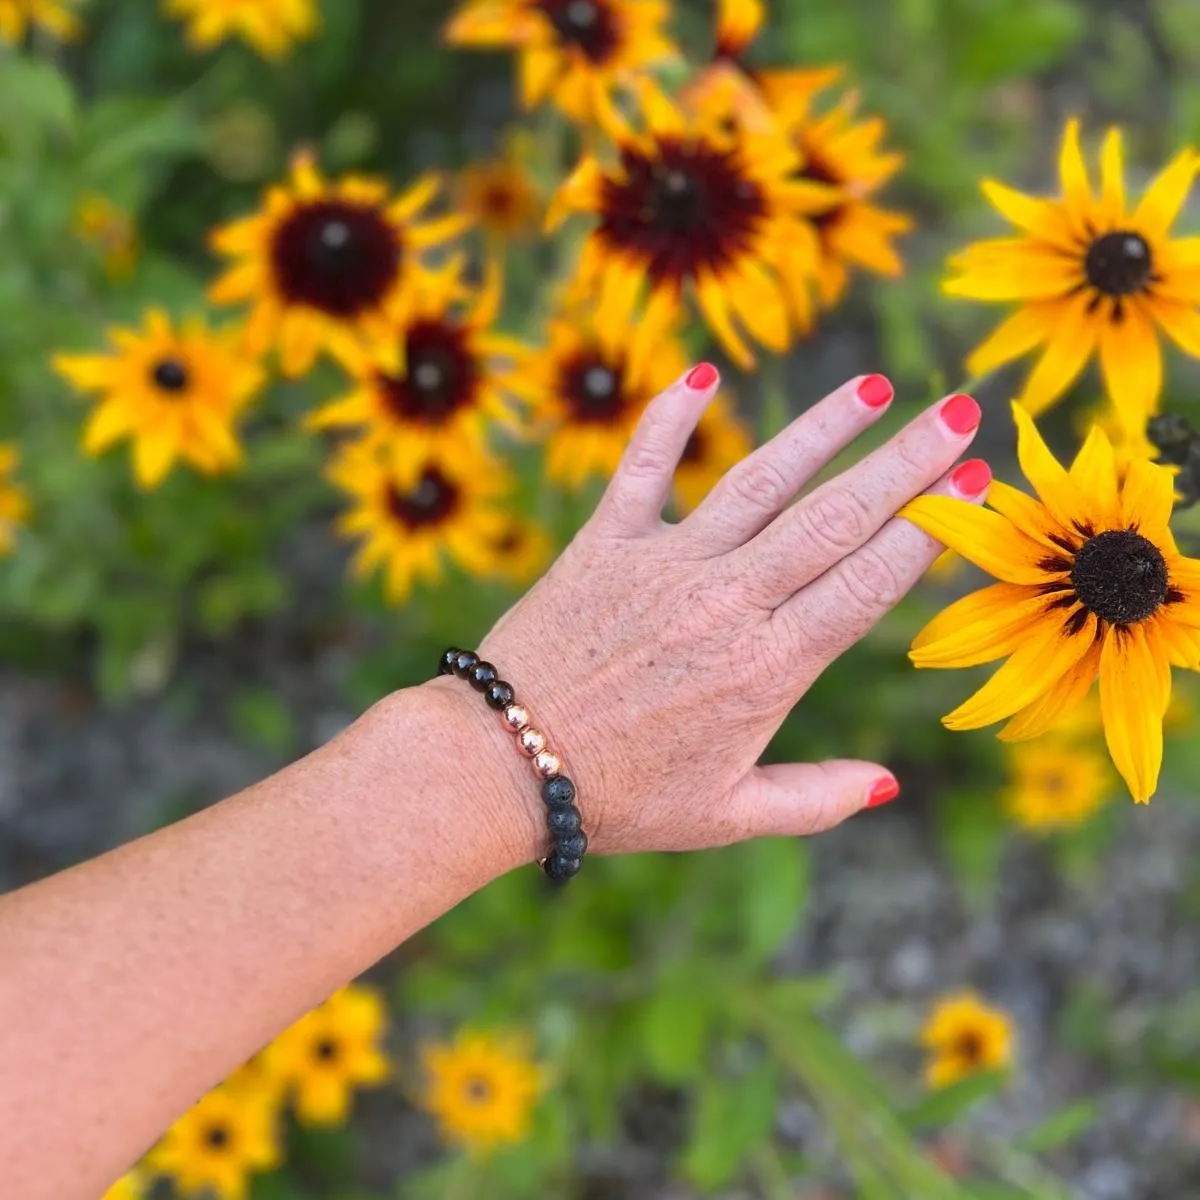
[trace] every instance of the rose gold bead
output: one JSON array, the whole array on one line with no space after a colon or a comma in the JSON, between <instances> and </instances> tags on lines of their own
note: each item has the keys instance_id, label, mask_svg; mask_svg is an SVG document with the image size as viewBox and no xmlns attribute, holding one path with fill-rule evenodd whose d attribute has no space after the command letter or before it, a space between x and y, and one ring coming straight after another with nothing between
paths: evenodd
<instances>
[{"instance_id":1,"label":"rose gold bead","mask_svg":"<svg viewBox=\"0 0 1200 1200\"><path fill-rule=\"evenodd\" d=\"M518 745L523 754L531 758L543 751L546 745L546 738L542 732L531 726L527 726L518 733Z\"/></svg>"},{"instance_id":2,"label":"rose gold bead","mask_svg":"<svg viewBox=\"0 0 1200 1200\"><path fill-rule=\"evenodd\" d=\"M505 726L510 732L515 734L519 733L529 724L530 716L526 708L518 704L510 704L503 711L502 716Z\"/></svg>"},{"instance_id":3,"label":"rose gold bead","mask_svg":"<svg viewBox=\"0 0 1200 1200\"><path fill-rule=\"evenodd\" d=\"M536 772L540 778L547 779L560 773L561 763L559 757L549 750L544 750L534 756L533 765Z\"/></svg>"}]
</instances>

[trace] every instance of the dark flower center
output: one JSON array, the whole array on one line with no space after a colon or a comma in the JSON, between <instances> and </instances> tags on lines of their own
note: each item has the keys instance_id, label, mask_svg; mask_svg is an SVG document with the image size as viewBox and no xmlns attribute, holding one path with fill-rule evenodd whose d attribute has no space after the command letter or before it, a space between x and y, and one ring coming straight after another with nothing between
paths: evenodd
<instances>
[{"instance_id":1,"label":"dark flower center","mask_svg":"<svg viewBox=\"0 0 1200 1200\"><path fill-rule=\"evenodd\" d=\"M298 207L276 230L270 249L276 283L286 303L307 305L338 318L352 318L379 305L393 285L399 273L403 248L397 235L379 208L338 201L319 201Z\"/></svg>"},{"instance_id":2,"label":"dark flower center","mask_svg":"<svg viewBox=\"0 0 1200 1200\"><path fill-rule=\"evenodd\" d=\"M206 1131L204 1140L207 1146L214 1150L223 1150L227 1148L231 1141L230 1131L224 1125L212 1125Z\"/></svg>"},{"instance_id":3,"label":"dark flower center","mask_svg":"<svg viewBox=\"0 0 1200 1200\"><path fill-rule=\"evenodd\" d=\"M1142 236L1134 232L1117 231L1103 235L1091 243L1085 256L1085 270L1089 281L1095 289L1111 296L1122 296L1142 291L1150 280L1152 272L1152 256L1150 246Z\"/></svg>"},{"instance_id":4,"label":"dark flower center","mask_svg":"<svg viewBox=\"0 0 1200 1200\"><path fill-rule=\"evenodd\" d=\"M959 1057L969 1064L977 1064L982 1061L984 1053L984 1046L983 1039L977 1031L969 1030L961 1034L956 1045L956 1052Z\"/></svg>"},{"instance_id":5,"label":"dark flower center","mask_svg":"<svg viewBox=\"0 0 1200 1200\"><path fill-rule=\"evenodd\" d=\"M473 1104L484 1104L491 1099L493 1092L492 1084L487 1080L479 1077L475 1077L468 1080L465 1087L465 1091L468 1098Z\"/></svg>"},{"instance_id":6,"label":"dark flower center","mask_svg":"<svg viewBox=\"0 0 1200 1200\"><path fill-rule=\"evenodd\" d=\"M174 393L182 392L188 386L189 378L187 369L181 361L175 358L164 358L154 365L151 372L151 377L154 384L159 390Z\"/></svg>"},{"instance_id":7,"label":"dark flower center","mask_svg":"<svg viewBox=\"0 0 1200 1200\"><path fill-rule=\"evenodd\" d=\"M562 41L569 43L578 48L591 63L599 65L608 60L619 46L619 32L607 0L538 0L538 5Z\"/></svg>"},{"instance_id":8,"label":"dark flower center","mask_svg":"<svg viewBox=\"0 0 1200 1200\"><path fill-rule=\"evenodd\" d=\"M386 498L388 510L397 521L414 530L436 526L446 521L458 507L460 496L459 488L442 474L438 467L428 467L414 486L406 492L401 491L393 485L389 485Z\"/></svg>"},{"instance_id":9,"label":"dark flower center","mask_svg":"<svg viewBox=\"0 0 1200 1200\"><path fill-rule=\"evenodd\" d=\"M835 169L825 161L809 152L805 152L805 166L794 174L796 179L827 185L833 187L842 187L845 181ZM837 203L827 210L806 217L818 231L822 232L837 221L844 209L844 204Z\"/></svg>"},{"instance_id":10,"label":"dark flower center","mask_svg":"<svg viewBox=\"0 0 1200 1200\"><path fill-rule=\"evenodd\" d=\"M1153 615L1168 598L1169 586L1165 560L1159 548L1132 529L1102 532L1088 539L1077 552L1071 572L1071 581L1080 602L1097 617L1116 625L1127 625L1141 621Z\"/></svg>"},{"instance_id":11,"label":"dark flower center","mask_svg":"<svg viewBox=\"0 0 1200 1200\"><path fill-rule=\"evenodd\" d=\"M475 400L479 377L477 364L466 343L463 330L453 325L434 320L420 320L409 329L406 341L406 373L402 377L379 373L376 382L387 409L399 420L438 426L443 424L459 409L470 406Z\"/></svg>"},{"instance_id":12,"label":"dark flower center","mask_svg":"<svg viewBox=\"0 0 1200 1200\"><path fill-rule=\"evenodd\" d=\"M626 409L630 398L625 393L621 369L611 367L594 354L583 354L563 364L560 370L560 393L569 408L571 421L582 423L608 424L620 418Z\"/></svg>"},{"instance_id":13,"label":"dark flower center","mask_svg":"<svg viewBox=\"0 0 1200 1200\"><path fill-rule=\"evenodd\" d=\"M340 1048L335 1040L328 1038L323 1038L316 1042L313 1048L314 1057L323 1062L330 1063L339 1057Z\"/></svg>"},{"instance_id":14,"label":"dark flower center","mask_svg":"<svg viewBox=\"0 0 1200 1200\"><path fill-rule=\"evenodd\" d=\"M678 284L703 270L718 271L749 253L767 212L767 201L758 185L743 175L736 152L706 143L660 138L654 158L628 148L621 155L626 181L605 180L600 209L599 236L614 250L645 262L651 285Z\"/></svg>"}]
</instances>

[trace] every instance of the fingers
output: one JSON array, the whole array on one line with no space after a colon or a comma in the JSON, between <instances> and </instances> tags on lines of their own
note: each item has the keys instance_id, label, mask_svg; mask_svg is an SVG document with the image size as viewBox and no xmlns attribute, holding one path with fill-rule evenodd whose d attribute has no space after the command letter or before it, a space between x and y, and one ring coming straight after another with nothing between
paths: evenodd
<instances>
[{"instance_id":1,"label":"fingers","mask_svg":"<svg viewBox=\"0 0 1200 1200\"><path fill-rule=\"evenodd\" d=\"M815 489L731 555L734 574L750 582L755 600L772 609L870 540L903 505L934 483L956 460L973 439L981 418L980 406L968 396L954 395L925 411L886 444L849 469Z\"/></svg>"},{"instance_id":2,"label":"fingers","mask_svg":"<svg viewBox=\"0 0 1200 1200\"><path fill-rule=\"evenodd\" d=\"M704 409L715 394L720 382L719 372L709 364L701 363L650 402L637 426L618 467L597 509L597 517L613 531L629 536L637 536L656 530L662 522L662 512L671 488L676 467Z\"/></svg>"},{"instance_id":3,"label":"fingers","mask_svg":"<svg viewBox=\"0 0 1200 1200\"><path fill-rule=\"evenodd\" d=\"M874 375L852 379L801 415L779 434L730 470L683 525L714 556L731 551L757 535L814 475L885 411L894 393L891 384L881 375Z\"/></svg>"},{"instance_id":4,"label":"fingers","mask_svg":"<svg viewBox=\"0 0 1200 1200\"><path fill-rule=\"evenodd\" d=\"M871 539L777 609L771 620L781 622L786 642L799 646L823 666L857 642L911 589L945 547L901 516L888 521ZM977 503L982 502L991 481L991 470L982 459L973 459L960 465L930 490L930 494L947 495Z\"/></svg>"},{"instance_id":5,"label":"fingers","mask_svg":"<svg viewBox=\"0 0 1200 1200\"><path fill-rule=\"evenodd\" d=\"M830 760L813 764L774 764L754 768L738 787L731 801L736 810L733 818L737 825L750 831L749 836L793 836L814 834L832 828L864 808L879 806L895 798L900 787L891 773L879 765L856 760Z\"/></svg>"}]
</instances>

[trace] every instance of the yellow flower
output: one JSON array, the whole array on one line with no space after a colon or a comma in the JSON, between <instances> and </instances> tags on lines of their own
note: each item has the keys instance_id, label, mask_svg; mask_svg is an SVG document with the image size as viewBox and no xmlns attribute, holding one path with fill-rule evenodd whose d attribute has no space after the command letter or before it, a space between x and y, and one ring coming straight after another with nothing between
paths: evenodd
<instances>
[{"instance_id":1,"label":"yellow flower","mask_svg":"<svg viewBox=\"0 0 1200 1200\"><path fill-rule=\"evenodd\" d=\"M662 32L670 10L666 0L467 0L446 26L445 39L452 45L484 49L514 48L520 51L519 73L521 105L528 110L549 97L575 121L588 122L603 118L612 108L612 89L626 83L650 67L677 57L676 47Z\"/></svg>"},{"instance_id":2,"label":"yellow flower","mask_svg":"<svg viewBox=\"0 0 1200 1200\"><path fill-rule=\"evenodd\" d=\"M519 516L510 516L494 539L493 548L496 557L492 573L517 587L523 587L533 582L549 563L552 551L551 539L545 530L531 521Z\"/></svg>"},{"instance_id":3,"label":"yellow flower","mask_svg":"<svg viewBox=\"0 0 1200 1200\"><path fill-rule=\"evenodd\" d=\"M386 184L351 175L334 185L323 180L308 153L295 156L289 182L268 190L260 213L224 226L211 236L215 250L236 261L209 291L215 304L250 302L254 305L245 330L249 352L260 355L277 342L282 371L292 378L306 373L322 348L352 351L356 339L385 340L391 324L404 319L423 271L418 257L424 249L444 243L466 227L466 217L453 215L421 224L414 220L437 194L438 178L427 175L399 199L390 199Z\"/></svg>"},{"instance_id":4,"label":"yellow flower","mask_svg":"<svg viewBox=\"0 0 1200 1200\"><path fill-rule=\"evenodd\" d=\"M12 479L20 460L19 450L12 444L0 443L0 556L8 555L14 547L17 529L27 521L29 513L29 502L24 488Z\"/></svg>"},{"instance_id":5,"label":"yellow flower","mask_svg":"<svg viewBox=\"0 0 1200 1200\"><path fill-rule=\"evenodd\" d=\"M252 1093L223 1086L212 1090L177 1121L145 1158L148 1169L170 1178L185 1196L213 1194L221 1200L243 1200L248 1191L248 1176L254 1171L271 1169L281 1162L273 1107Z\"/></svg>"},{"instance_id":6,"label":"yellow flower","mask_svg":"<svg viewBox=\"0 0 1200 1200\"><path fill-rule=\"evenodd\" d=\"M106 272L113 279L126 279L133 273L137 255L137 239L130 216L100 193L90 192L81 197L76 209L75 230L79 239L98 248Z\"/></svg>"},{"instance_id":7,"label":"yellow flower","mask_svg":"<svg viewBox=\"0 0 1200 1200\"><path fill-rule=\"evenodd\" d=\"M759 33L766 17L764 0L717 0L716 11L716 44L714 57L738 62Z\"/></svg>"},{"instance_id":8,"label":"yellow flower","mask_svg":"<svg viewBox=\"0 0 1200 1200\"><path fill-rule=\"evenodd\" d=\"M943 285L947 294L994 302L1019 302L1021 306L967 359L969 373L978 377L1041 346L1043 351L1018 400L1035 416L1053 404L1071 386L1093 353L1097 353L1109 396L1125 422L1135 427L1158 409L1162 380L1162 363L1156 323L1188 354L1200 356L1200 238L1172 239L1169 231L1184 204L1200 164L1200 156L1186 148L1153 181L1136 207L1127 212L1120 131L1110 129L1100 155L1100 194L1093 194L1081 150L1078 121L1071 120L1066 127L1060 159L1062 198L1034 199L990 179L982 184L985 196L1021 233L975 244L951 259L952 276Z\"/></svg>"},{"instance_id":9,"label":"yellow flower","mask_svg":"<svg viewBox=\"0 0 1200 1200\"><path fill-rule=\"evenodd\" d=\"M157 487L180 458L206 474L216 474L238 465L243 457L233 426L263 382L262 367L242 355L236 330L213 331L199 318L188 319L177 330L165 312L153 308L146 313L144 331L114 329L108 334L116 352L108 355L56 355L53 367L79 390L100 392L101 398L84 429L83 446L85 454L96 456L121 439L132 440L134 475L143 488Z\"/></svg>"},{"instance_id":10,"label":"yellow flower","mask_svg":"<svg viewBox=\"0 0 1200 1200\"><path fill-rule=\"evenodd\" d=\"M674 503L680 512L687 513L697 507L718 480L734 465L747 455L753 447L745 426L735 416L732 405L724 394L719 394L703 413L681 456L674 478Z\"/></svg>"},{"instance_id":11,"label":"yellow flower","mask_svg":"<svg viewBox=\"0 0 1200 1200\"><path fill-rule=\"evenodd\" d=\"M724 103L707 103L691 118L648 83L641 88L646 132L613 129L620 153L616 165L602 166L595 156L586 156L552 202L549 220L552 226L572 211L594 214L598 224L585 243L577 277L577 293L594 303L598 328L611 332L629 326L643 291L649 294L648 319L673 326L690 293L709 327L740 366L751 368L755 360L738 326L776 353L786 350L792 337L792 317L802 327L806 322L808 282L815 268L817 247L811 228L795 217L828 207L834 194L827 187L792 177L800 165L796 153L775 130L759 131L730 120Z\"/></svg>"},{"instance_id":12,"label":"yellow flower","mask_svg":"<svg viewBox=\"0 0 1200 1200\"><path fill-rule=\"evenodd\" d=\"M16 44L24 38L27 26L37 26L51 36L60 40L70 40L78 36L82 28L78 19L70 10L73 5L60 3L55 0L0 0L0 41Z\"/></svg>"},{"instance_id":13,"label":"yellow flower","mask_svg":"<svg viewBox=\"0 0 1200 1200\"><path fill-rule=\"evenodd\" d=\"M942 1088L975 1073L1005 1069L1011 1064L1013 1053L1013 1030L1011 1021L1003 1012L989 1006L973 993L964 991L943 997L934 1007L922 1031L922 1042L931 1055L926 1071L926 1080L932 1088Z\"/></svg>"},{"instance_id":14,"label":"yellow flower","mask_svg":"<svg viewBox=\"0 0 1200 1200\"><path fill-rule=\"evenodd\" d=\"M141 1175L137 1172L130 1172L117 1181L104 1194L101 1200L143 1200L144 1190Z\"/></svg>"},{"instance_id":15,"label":"yellow flower","mask_svg":"<svg viewBox=\"0 0 1200 1200\"><path fill-rule=\"evenodd\" d=\"M442 578L444 552L471 575L494 574L498 557L496 544L507 522L495 502L509 490L510 483L501 465L464 452L455 460L417 464L399 473L390 455L368 441L343 446L327 470L329 480L353 499L353 507L338 520L337 529L346 537L363 539L353 563L355 574L362 578L382 570L385 594L394 603L404 603L417 580L435 584Z\"/></svg>"},{"instance_id":16,"label":"yellow flower","mask_svg":"<svg viewBox=\"0 0 1200 1200\"><path fill-rule=\"evenodd\" d=\"M1171 473L1144 460L1132 462L1123 486L1118 486L1112 445L1102 431L1094 427L1068 472L1053 458L1025 410L1014 403L1020 465L1037 498L995 481L987 494L991 511L946 497L918 497L901 514L1001 582L968 595L939 614L916 638L909 655L918 667L969 667L1009 656L984 687L942 720L951 729L974 729L1011 717L999 736L1006 740L1025 740L1052 728L1081 703L1098 675L1102 718L1110 754L1136 802L1146 802L1155 790L1162 757L1162 722L1171 694L1171 666L1200 667L1200 561L1181 556L1168 526L1173 502Z\"/></svg>"},{"instance_id":17,"label":"yellow flower","mask_svg":"<svg viewBox=\"0 0 1200 1200\"><path fill-rule=\"evenodd\" d=\"M320 26L319 10L312 0L163 0L162 7L166 15L187 22L186 39L191 49L205 53L229 38L239 37L266 59L279 59L288 53L296 42L311 38Z\"/></svg>"},{"instance_id":18,"label":"yellow flower","mask_svg":"<svg viewBox=\"0 0 1200 1200\"><path fill-rule=\"evenodd\" d=\"M500 307L500 272L489 269L484 286L476 292L463 284L457 260L440 272L424 277L404 322L390 328L388 340L347 350L339 355L354 380L354 390L311 414L306 423L310 428L361 427L369 438L385 443L400 472L417 462L458 458L466 447L482 453L489 418L513 428L517 420L507 397L513 393L512 371L527 361L530 352L523 344L489 329Z\"/></svg>"},{"instance_id":19,"label":"yellow flower","mask_svg":"<svg viewBox=\"0 0 1200 1200\"><path fill-rule=\"evenodd\" d=\"M1083 823L1103 804L1113 782L1108 763L1102 752L1059 736L1009 746L1008 754L1012 777L1004 795L1004 805L1013 819L1026 829L1038 833L1074 827Z\"/></svg>"},{"instance_id":20,"label":"yellow flower","mask_svg":"<svg viewBox=\"0 0 1200 1200\"><path fill-rule=\"evenodd\" d=\"M500 1145L521 1142L528 1134L532 1111L546 1083L545 1072L532 1061L526 1040L518 1036L500 1036L484 1033L460 1032L452 1043L428 1045L422 1055L428 1078L421 1105L438 1119L444 1139L480 1154Z\"/></svg>"},{"instance_id":21,"label":"yellow flower","mask_svg":"<svg viewBox=\"0 0 1200 1200\"><path fill-rule=\"evenodd\" d=\"M475 163L459 171L455 189L458 207L495 242L502 243L526 237L535 230L542 211L542 199L534 182L519 164L502 158L492 162Z\"/></svg>"},{"instance_id":22,"label":"yellow flower","mask_svg":"<svg viewBox=\"0 0 1200 1200\"><path fill-rule=\"evenodd\" d=\"M1091 407L1081 412L1074 426L1081 436L1085 437L1093 426L1100 428L1112 443L1118 482L1123 483L1132 461L1153 461L1159 457L1159 450L1148 437L1144 420L1135 424L1124 421L1112 402L1105 402Z\"/></svg>"}]
</instances>

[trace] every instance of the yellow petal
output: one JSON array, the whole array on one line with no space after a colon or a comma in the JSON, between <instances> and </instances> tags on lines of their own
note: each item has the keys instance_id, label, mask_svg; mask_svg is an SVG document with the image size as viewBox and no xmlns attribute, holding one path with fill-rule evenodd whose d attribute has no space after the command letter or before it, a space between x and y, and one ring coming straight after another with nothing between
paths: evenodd
<instances>
[{"instance_id":1,"label":"yellow petal","mask_svg":"<svg viewBox=\"0 0 1200 1200\"><path fill-rule=\"evenodd\" d=\"M531 109L539 105L551 91L556 77L559 73L562 59L557 50L551 46L530 46L521 54L520 67L520 95L522 107Z\"/></svg>"},{"instance_id":2,"label":"yellow petal","mask_svg":"<svg viewBox=\"0 0 1200 1200\"><path fill-rule=\"evenodd\" d=\"M1073 118L1068 121L1065 129L1060 154L1059 167L1061 183L1065 202L1074 216L1091 214L1092 196L1087 168L1082 154L1078 119Z\"/></svg>"},{"instance_id":3,"label":"yellow petal","mask_svg":"<svg viewBox=\"0 0 1200 1200\"><path fill-rule=\"evenodd\" d=\"M702 268L697 276L695 285L698 302L707 324L735 363L744 370L753 370L755 363L754 356L734 325L721 281L706 268Z\"/></svg>"},{"instance_id":4,"label":"yellow petal","mask_svg":"<svg viewBox=\"0 0 1200 1200\"><path fill-rule=\"evenodd\" d=\"M1096 322L1088 311L1090 299L1085 291L1073 296L1060 307L1057 320L1047 329L1047 347L1026 383L1019 402L1033 415L1042 412L1063 394L1075 380L1087 362L1096 344L1097 330Z\"/></svg>"},{"instance_id":5,"label":"yellow petal","mask_svg":"<svg viewBox=\"0 0 1200 1200\"><path fill-rule=\"evenodd\" d=\"M1116 528L1120 520L1120 507L1117 489L1117 473L1115 457L1111 442L1102 427L1093 424L1068 473L1103 526L1109 528ZM989 503L993 497L989 489Z\"/></svg>"},{"instance_id":6,"label":"yellow petal","mask_svg":"<svg viewBox=\"0 0 1200 1200\"><path fill-rule=\"evenodd\" d=\"M1132 216L1130 225L1152 241L1164 238L1185 204L1200 163L1200 158L1190 149L1185 149L1178 154L1150 184Z\"/></svg>"},{"instance_id":7,"label":"yellow petal","mask_svg":"<svg viewBox=\"0 0 1200 1200\"><path fill-rule=\"evenodd\" d=\"M111 445L134 430L138 426L129 408L116 396L99 404L91 415L84 429L82 447L85 453L92 456L100 454Z\"/></svg>"},{"instance_id":8,"label":"yellow petal","mask_svg":"<svg viewBox=\"0 0 1200 1200\"><path fill-rule=\"evenodd\" d=\"M916 667L968 667L990 662L1012 654L1028 636L1030 628L1046 613L1048 598L1026 588L1000 582L964 597L947 608L918 634L908 655Z\"/></svg>"},{"instance_id":9,"label":"yellow petal","mask_svg":"<svg viewBox=\"0 0 1200 1200\"><path fill-rule=\"evenodd\" d=\"M1121 510L1123 521L1128 527L1135 529L1157 544L1159 537L1168 527L1174 503L1174 484L1171 472L1164 467L1144 460L1135 460L1130 464L1121 495Z\"/></svg>"},{"instance_id":10,"label":"yellow petal","mask_svg":"<svg viewBox=\"0 0 1200 1200\"><path fill-rule=\"evenodd\" d=\"M1036 539L1056 555L1062 553L1062 547L1051 538L1050 534L1064 532L1038 499L998 480L993 479L988 488L987 504L1029 537Z\"/></svg>"},{"instance_id":11,"label":"yellow petal","mask_svg":"<svg viewBox=\"0 0 1200 1200\"><path fill-rule=\"evenodd\" d=\"M1046 305L1029 304L1022 307L1010 316L982 343L968 357L966 365L969 373L974 377L986 375L1008 362L1029 352L1045 340L1048 330ZM1050 312L1056 311L1058 306L1050 306Z\"/></svg>"},{"instance_id":12,"label":"yellow petal","mask_svg":"<svg viewBox=\"0 0 1200 1200\"><path fill-rule=\"evenodd\" d=\"M1049 243L1066 247L1074 247L1074 230L1060 201L1030 197L1001 183L989 179L982 182L981 187L986 197L999 212L1016 226L1034 237Z\"/></svg>"},{"instance_id":13,"label":"yellow petal","mask_svg":"<svg viewBox=\"0 0 1200 1200\"><path fill-rule=\"evenodd\" d=\"M1124 219L1125 199L1121 134L1119 129L1111 128L1107 134L1100 154L1101 182L1100 211L1102 220L1110 227L1118 226Z\"/></svg>"},{"instance_id":14,"label":"yellow petal","mask_svg":"<svg viewBox=\"0 0 1200 1200\"><path fill-rule=\"evenodd\" d=\"M1151 303L1151 313L1176 344L1186 353L1194 357L1200 357L1200 312L1190 304L1156 298Z\"/></svg>"},{"instance_id":15,"label":"yellow petal","mask_svg":"<svg viewBox=\"0 0 1200 1200\"><path fill-rule=\"evenodd\" d=\"M137 437L134 444L134 471L138 484L145 489L152 489L160 484L171 468L178 451L176 439L170 433L158 432Z\"/></svg>"},{"instance_id":16,"label":"yellow petal","mask_svg":"<svg viewBox=\"0 0 1200 1200\"><path fill-rule=\"evenodd\" d=\"M1031 739L1048 731L1072 713L1086 697L1099 671L1101 643L1095 642L1075 666L1070 669L1052 686L1030 704L1013 716L997 735L1002 741L1013 742Z\"/></svg>"},{"instance_id":17,"label":"yellow petal","mask_svg":"<svg viewBox=\"0 0 1200 1200\"><path fill-rule=\"evenodd\" d=\"M1100 700L1107 744L1115 766L1124 779L1136 803L1147 803L1156 789L1162 758L1162 721L1170 696L1169 685L1164 689L1162 675L1141 624L1109 632L1105 640L1100 663Z\"/></svg>"},{"instance_id":18,"label":"yellow petal","mask_svg":"<svg viewBox=\"0 0 1200 1200\"><path fill-rule=\"evenodd\" d=\"M571 212L594 212L599 208L605 176L597 160L590 156L584 158L560 187L548 207L544 226L547 232L554 231Z\"/></svg>"},{"instance_id":19,"label":"yellow petal","mask_svg":"<svg viewBox=\"0 0 1200 1200\"><path fill-rule=\"evenodd\" d=\"M1035 489L1049 513L1066 529L1072 529L1076 520L1083 520L1090 514L1086 498L1064 468L1054 457L1043 440L1031 416L1018 404L1013 404L1013 412L1018 432L1017 450L1019 463L1026 478Z\"/></svg>"},{"instance_id":20,"label":"yellow petal","mask_svg":"<svg viewBox=\"0 0 1200 1200\"><path fill-rule=\"evenodd\" d=\"M1154 327L1141 306L1133 302L1126 302L1121 320L1110 319L1101 324L1099 344L1101 365L1109 395L1114 405L1126 415L1136 414L1148 416L1157 410L1163 379L1161 351Z\"/></svg>"}]
</instances>

